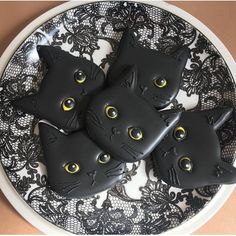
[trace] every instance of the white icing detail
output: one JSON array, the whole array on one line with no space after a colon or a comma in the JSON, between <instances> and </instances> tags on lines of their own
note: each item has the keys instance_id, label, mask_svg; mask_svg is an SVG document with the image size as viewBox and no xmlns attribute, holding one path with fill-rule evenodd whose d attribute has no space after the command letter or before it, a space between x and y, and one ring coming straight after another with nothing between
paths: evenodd
<instances>
[{"instance_id":1,"label":"white icing detail","mask_svg":"<svg viewBox=\"0 0 236 236\"><path fill-rule=\"evenodd\" d=\"M44 119L43 119L38 122L40 123L44 123L56 129L62 133L66 135L68 135L68 133L62 129L60 129L56 126L52 124L48 121Z\"/></svg>"}]
</instances>

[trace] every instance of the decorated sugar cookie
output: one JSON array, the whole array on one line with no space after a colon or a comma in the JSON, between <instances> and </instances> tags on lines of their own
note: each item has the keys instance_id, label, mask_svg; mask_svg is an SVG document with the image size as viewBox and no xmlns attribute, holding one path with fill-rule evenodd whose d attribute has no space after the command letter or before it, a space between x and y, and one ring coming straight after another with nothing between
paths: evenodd
<instances>
[{"instance_id":1,"label":"decorated sugar cookie","mask_svg":"<svg viewBox=\"0 0 236 236\"><path fill-rule=\"evenodd\" d=\"M226 107L220 107L209 110L197 111L189 111L183 112L179 121L178 124L172 127L168 135L157 147L152 154L152 158L154 166L154 171L158 177L164 180L168 184L180 188L192 188L201 187L214 184L227 184L236 183L236 168L229 164L221 160L221 150L219 140L216 132L230 116L233 109Z\"/></svg>"},{"instance_id":2,"label":"decorated sugar cookie","mask_svg":"<svg viewBox=\"0 0 236 236\"><path fill-rule=\"evenodd\" d=\"M39 130L47 169L48 179L50 187L60 195L70 198L76 198L87 197L95 194L113 186L124 176L126 169L125 163L115 160L112 155L102 149L87 136L86 132L82 131L73 132L72 134L66 135L54 128L44 123L39 123Z\"/></svg>"},{"instance_id":3,"label":"decorated sugar cookie","mask_svg":"<svg viewBox=\"0 0 236 236\"><path fill-rule=\"evenodd\" d=\"M68 131L72 131L77 130L84 126L84 111L86 110L90 97L99 91L103 86L105 80L105 76L102 70L95 64L83 58L76 57L58 48L50 46L39 46L38 51L40 58L46 63L48 70L40 86L38 93L33 95L27 96L14 101L13 104L18 108L27 113L35 115L38 118L47 120L58 127Z\"/></svg>"}]
</instances>

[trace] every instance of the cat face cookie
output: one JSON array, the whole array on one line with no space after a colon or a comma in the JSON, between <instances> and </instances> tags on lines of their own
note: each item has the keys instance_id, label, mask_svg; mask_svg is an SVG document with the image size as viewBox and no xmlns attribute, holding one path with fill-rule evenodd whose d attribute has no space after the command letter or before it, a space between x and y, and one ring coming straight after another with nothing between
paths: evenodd
<instances>
[{"instance_id":1,"label":"cat face cookie","mask_svg":"<svg viewBox=\"0 0 236 236\"><path fill-rule=\"evenodd\" d=\"M215 184L225 184L236 183L236 169L229 164L221 160L221 150L219 140L216 131L230 116L233 108L221 107L209 110L199 111L189 111L183 112L179 121L175 127L172 127L168 135L156 148L151 154L154 166L154 173L168 184L180 188L195 188Z\"/></svg>"},{"instance_id":2,"label":"cat face cookie","mask_svg":"<svg viewBox=\"0 0 236 236\"><path fill-rule=\"evenodd\" d=\"M40 136L45 159L46 161L49 185L57 193L68 198L81 198L90 196L107 189L113 186L124 176L126 169L125 163L114 160L113 156L103 150L99 147L87 136L86 132L82 131L74 132L70 135L66 135L54 128L44 123L39 123Z\"/></svg>"},{"instance_id":3,"label":"cat face cookie","mask_svg":"<svg viewBox=\"0 0 236 236\"><path fill-rule=\"evenodd\" d=\"M86 109L90 97L100 90L103 86L105 80L105 76L102 70L95 64L83 58L76 57L58 48L50 46L39 46L38 51L40 58L46 63L48 70L44 78L41 83L40 88L37 94L24 97L17 100L13 101L13 105L25 112L34 115L38 118L48 120L54 125L67 131L72 131L77 130L83 127L84 119L84 112Z\"/></svg>"},{"instance_id":4,"label":"cat face cookie","mask_svg":"<svg viewBox=\"0 0 236 236\"><path fill-rule=\"evenodd\" d=\"M126 69L118 81L108 88L102 91L96 96L94 97L89 105L86 117L86 126L89 136L102 148L111 154L118 160L129 162L134 162L146 158L155 147L175 124L177 123L181 113L180 111L167 111L159 112L140 97L136 95L135 90L138 83L137 76L137 69L135 65Z\"/></svg>"},{"instance_id":5,"label":"cat face cookie","mask_svg":"<svg viewBox=\"0 0 236 236\"><path fill-rule=\"evenodd\" d=\"M127 66L135 64L138 70L138 83L136 89L136 93L154 107L158 109L164 108L171 103L178 93L183 71L189 56L189 49L184 46L179 49L171 55L166 55L154 50L145 48L138 45L136 36L134 34L130 29L126 29L123 35L118 48L117 57L109 69L108 74L108 80L111 84L118 79L121 73Z\"/></svg>"}]
</instances>

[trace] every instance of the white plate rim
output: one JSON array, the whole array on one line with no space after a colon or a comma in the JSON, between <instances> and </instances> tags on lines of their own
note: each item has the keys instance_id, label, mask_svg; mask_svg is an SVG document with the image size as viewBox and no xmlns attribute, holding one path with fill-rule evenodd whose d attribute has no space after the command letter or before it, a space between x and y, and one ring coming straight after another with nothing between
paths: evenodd
<instances>
[{"instance_id":1,"label":"white plate rim","mask_svg":"<svg viewBox=\"0 0 236 236\"><path fill-rule=\"evenodd\" d=\"M45 234L72 234L54 225L46 220L33 210L21 197L17 192L6 175L2 165L0 165L0 188L10 203L19 213L23 217L35 227ZM232 56L224 45L216 35L206 26L196 18L185 11L177 7L161 1L130 0L132 1L149 4L166 10L180 17L195 27L199 31L209 39L211 43L215 46L224 59L235 81L236 79L236 64ZM1 77L9 60L22 42L43 23L61 13L77 6L93 2L98 2L102 0L95 1L93 0L82 0L78 1L74 1L65 3L55 7L38 17L25 27L14 39L5 50L0 59L0 77ZM173 229L167 231L163 234L190 234L207 222L224 204L234 190L235 185L223 185L211 201L197 214L189 220Z\"/></svg>"}]
</instances>

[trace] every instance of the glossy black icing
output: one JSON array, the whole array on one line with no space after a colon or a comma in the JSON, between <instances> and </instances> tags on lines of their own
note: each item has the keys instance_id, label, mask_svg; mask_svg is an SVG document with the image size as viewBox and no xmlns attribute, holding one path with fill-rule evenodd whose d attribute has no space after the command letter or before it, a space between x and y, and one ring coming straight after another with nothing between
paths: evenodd
<instances>
[{"instance_id":1,"label":"glossy black icing","mask_svg":"<svg viewBox=\"0 0 236 236\"><path fill-rule=\"evenodd\" d=\"M108 74L108 81L111 83L118 79L121 73L127 66L135 64L138 69L138 84L136 88L136 93L158 109L165 107L175 98L179 90L183 70L189 56L189 51L187 47L182 47L170 55L166 55L156 50L149 49L138 45L137 38L130 29L126 29L123 34L117 54L117 57L109 69Z\"/></svg>"},{"instance_id":2,"label":"glossy black icing","mask_svg":"<svg viewBox=\"0 0 236 236\"><path fill-rule=\"evenodd\" d=\"M124 176L126 169L125 163L114 160L112 156L105 152L100 148L87 136L86 132L82 131L73 132L72 134L66 135L54 128L44 123L39 123L40 136L47 168L48 178L49 184L51 188L61 195L70 198L76 198L87 197L95 194L113 186Z\"/></svg>"},{"instance_id":3,"label":"glossy black icing","mask_svg":"<svg viewBox=\"0 0 236 236\"><path fill-rule=\"evenodd\" d=\"M130 162L134 162L145 158L163 138L173 126L177 123L181 113L180 111L167 111L159 112L151 106L143 99L136 95L135 90L138 83L137 78L137 70L136 66L131 66L126 69L118 80L111 87L107 88L94 97L89 105L86 117L86 127L90 136L97 144L110 153L119 160ZM112 117L107 113L108 107L114 107L116 116Z\"/></svg>"},{"instance_id":4,"label":"glossy black icing","mask_svg":"<svg viewBox=\"0 0 236 236\"><path fill-rule=\"evenodd\" d=\"M95 64L83 58L76 57L58 48L50 46L38 46L38 52L41 59L46 63L48 70L40 86L38 93L33 95L27 96L14 101L13 105L25 112L32 114L41 119L46 119L58 127L66 130L67 131L73 131L83 127L84 119L84 112L87 106L90 96L94 94L102 88L104 83L105 77L103 71ZM74 99L74 105L73 109L64 109L63 105L67 99Z\"/></svg>"},{"instance_id":5,"label":"glossy black icing","mask_svg":"<svg viewBox=\"0 0 236 236\"><path fill-rule=\"evenodd\" d=\"M38 139L32 132L32 117L23 114L12 107L7 101L14 99L17 93L23 94L32 84L30 78L36 78L41 71L41 66L38 71L38 60L30 56L35 54L34 47L41 39L44 43L49 39L54 43L80 54L85 54L96 60L99 37L102 37L105 43L112 46L119 36L121 30L127 27L131 27L143 36L139 43L153 45L157 42L161 51L166 52L175 50L180 44L187 44L193 52L189 66L184 75L182 88L191 100L199 95L198 109L204 109L220 103L229 101L235 104L235 88L233 79L227 64L206 36L182 19L173 14L162 9L141 3L117 1L104 1L79 6L51 19L43 24L37 29L20 45L9 61L1 80L1 85L4 89L0 92L1 114L0 120L1 126L1 162L7 176L15 189L32 209L52 224L70 233L81 234L160 234L187 221L202 210L211 200L218 191L219 187L214 185L192 190L173 189L158 179L149 179L146 183L137 181L136 176L141 174L143 169L138 162L128 166L136 166L128 176L126 181L137 186L131 191L137 191L137 195L129 196L130 184L123 184L118 188L114 188L102 194L102 198L96 201L95 198L66 200L53 192L45 182L45 168L37 168L38 161L43 161L38 155L41 149L38 143ZM219 136L221 144L224 148L223 157L233 163L235 150L235 117L220 128L221 135ZM112 59L113 54L104 55L104 66L108 66ZM143 173L145 180L151 173L146 160L147 173ZM22 120L24 120L25 127L20 126ZM30 76L25 82L25 73ZM183 106L188 103L188 99L183 101ZM17 149L15 139L19 142Z\"/></svg>"},{"instance_id":6,"label":"glossy black icing","mask_svg":"<svg viewBox=\"0 0 236 236\"><path fill-rule=\"evenodd\" d=\"M220 107L209 110L197 111L189 111L183 112L177 126L172 128L169 133L151 154L154 166L154 173L168 184L180 188L195 188L215 184L228 184L236 182L236 169L229 164L221 160L221 152L220 143L216 131L218 129L229 119L233 109L228 107ZM176 139L176 127L182 127L186 132L186 136L180 140Z\"/></svg>"}]
</instances>

